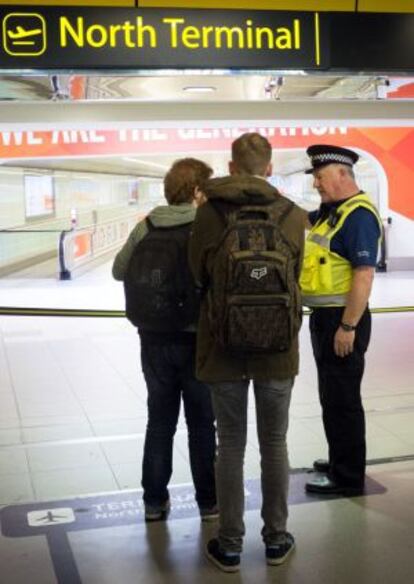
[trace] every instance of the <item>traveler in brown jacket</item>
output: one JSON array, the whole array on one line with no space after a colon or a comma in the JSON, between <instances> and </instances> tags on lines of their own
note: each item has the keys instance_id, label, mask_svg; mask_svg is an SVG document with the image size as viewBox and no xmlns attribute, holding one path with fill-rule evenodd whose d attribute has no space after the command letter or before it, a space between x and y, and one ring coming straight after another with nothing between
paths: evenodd
<instances>
[{"instance_id":1,"label":"traveler in brown jacket","mask_svg":"<svg viewBox=\"0 0 414 584\"><path fill-rule=\"evenodd\" d=\"M218 458L216 464L216 482L220 519L218 537L208 541L206 552L209 559L225 572L233 572L239 570L240 556L245 529L243 519L244 505L243 464L247 433L248 386L253 382L256 405L257 428L261 454L263 503L262 508L263 527L262 535L266 550L267 563L273 565L282 563L294 546L294 537L286 531L288 482L288 460L286 440L289 406L294 378L298 371L298 342L296 330L290 347L286 351L263 354L246 354L242 358L228 351L219 344L213 334L208 312L208 294L204 294L197 334L197 354L196 371L198 378L210 385L218 431ZM289 211L281 227L284 239L297 251L294 268L296 293L299 299L298 284L304 241L304 216L302 211L278 192L266 179L272 174L271 157L271 146L267 139L256 133L246 133L232 143L232 160L229 164L230 176L209 180L205 188L206 203L197 210L190 242L190 263L196 280L205 291L210 287L215 254L226 228L225 211L247 205L289 207Z\"/></svg>"}]
</instances>

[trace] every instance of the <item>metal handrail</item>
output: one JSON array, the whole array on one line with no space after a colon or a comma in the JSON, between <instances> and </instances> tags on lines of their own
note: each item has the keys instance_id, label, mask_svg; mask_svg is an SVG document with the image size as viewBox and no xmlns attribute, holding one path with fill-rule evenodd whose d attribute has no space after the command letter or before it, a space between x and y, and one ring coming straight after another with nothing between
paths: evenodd
<instances>
[{"instance_id":1,"label":"metal handrail","mask_svg":"<svg viewBox=\"0 0 414 584\"><path fill-rule=\"evenodd\" d=\"M125 310L95 309L49 308L20 307L0 306L0 316L39 316L44 317L48 316L63 317L79 317L96 318L100 317L109 318L121 318L125 317ZM399 307L370 308L370 312L374 314L407 313L414 312L414 306L401 306ZM305 308L304 315L308 315L312 312Z\"/></svg>"},{"instance_id":2,"label":"metal handrail","mask_svg":"<svg viewBox=\"0 0 414 584\"><path fill-rule=\"evenodd\" d=\"M63 230L61 229L42 230L36 229L0 229L0 233L59 233Z\"/></svg>"}]
</instances>

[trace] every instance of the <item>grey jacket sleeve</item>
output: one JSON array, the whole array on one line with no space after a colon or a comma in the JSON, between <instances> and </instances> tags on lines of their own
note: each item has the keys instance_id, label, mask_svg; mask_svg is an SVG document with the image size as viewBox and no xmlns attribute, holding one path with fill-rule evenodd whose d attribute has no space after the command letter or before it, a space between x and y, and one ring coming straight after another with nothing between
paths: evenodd
<instances>
[{"instance_id":1,"label":"grey jacket sleeve","mask_svg":"<svg viewBox=\"0 0 414 584\"><path fill-rule=\"evenodd\" d=\"M112 269L112 274L115 280L122 281L124 280L130 259L137 244L144 238L148 231L145 219L135 226L124 245L117 254L114 261Z\"/></svg>"}]
</instances>

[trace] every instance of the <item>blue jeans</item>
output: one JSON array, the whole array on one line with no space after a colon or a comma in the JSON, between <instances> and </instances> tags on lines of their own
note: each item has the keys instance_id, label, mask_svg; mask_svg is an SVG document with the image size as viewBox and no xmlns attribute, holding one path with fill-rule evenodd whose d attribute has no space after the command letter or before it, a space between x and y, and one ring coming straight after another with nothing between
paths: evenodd
<instances>
[{"instance_id":1,"label":"blue jeans","mask_svg":"<svg viewBox=\"0 0 414 584\"><path fill-rule=\"evenodd\" d=\"M243 381L211 384L214 412L217 420L218 440L218 457L216 465L216 481L220 520L218 537L221 549L231 552L241 552L245 528L243 519L244 507L244 479L243 466L247 435L248 390L249 380ZM267 382L254 382L254 389L256 404L257 429L260 448L261 464L261 483L263 500L261 513L264 524L262 531L263 540L267 546L277 543L285 533L288 513L287 506L289 471L286 437L288 426L288 415L293 379L271 380Z\"/></svg>"},{"instance_id":2,"label":"blue jeans","mask_svg":"<svg viewBox=\"0 0 414 584\"><path fill-rule=\"evenodd\" d=\"M195 342L191 344L158 344L148 343L141 339L141 360L148 393L148 418L144 450L142 473L143 499L146 504L155 507L163 505L169 499L168 484L172 473L173 441L177 425L182 397L187 427L191 470L195 488L195 498L200 508L209 508L216 504L214 465L216 448L214 418L209 388L195 378L194 372L195 364Z\"/></svg>"}]
</instances>

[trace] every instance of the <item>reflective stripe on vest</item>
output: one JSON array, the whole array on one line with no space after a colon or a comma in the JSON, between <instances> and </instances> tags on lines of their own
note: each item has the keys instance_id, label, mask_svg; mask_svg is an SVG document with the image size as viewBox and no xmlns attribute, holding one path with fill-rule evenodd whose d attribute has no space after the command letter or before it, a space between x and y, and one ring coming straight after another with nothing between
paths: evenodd
<instances>
[{"instance_id":1,"label":"reflective stripe on vest","mask_svg":"<svg viewBox=\"0 0 414 584\"><path fill-rule=\"evenodd\" d=\"M346 302L346 294L342 295L307 296L302 293L302 303L306 306L312 307L323 306L344 306Z\"/></svg>"},{"instance_id":2,"label":"reflective stripe on vest","mask_svg":"<svg viewBox=\"0 0 414 584\"><path fill-rule=\"evenodd\" d=\"M311 232L308 237L308 241L311 241L319 245L324 248L329 249L330 247L330 240L328 237L322 236L316 233Z\"/></svg>"},{"instance_id":3,"label":"reflective stripe on vest","mask_svg":"<svg viewBox=\"0 0 414 584\"><path fill-rule=\"evenodd\" d=\"M300 280L303 304L309 306L344 306L346 302L346 296L351 288L353 270L350 262L330 249L332 238L342 227L349 214L359 207L366 208L374 214L382 231L381 220L375 207L366 194L356 195L339 206L336 211L338 219L334 226L329 226L329 217L315 224L306 239L303 266Z\"/></svg>"}]
</instances>

